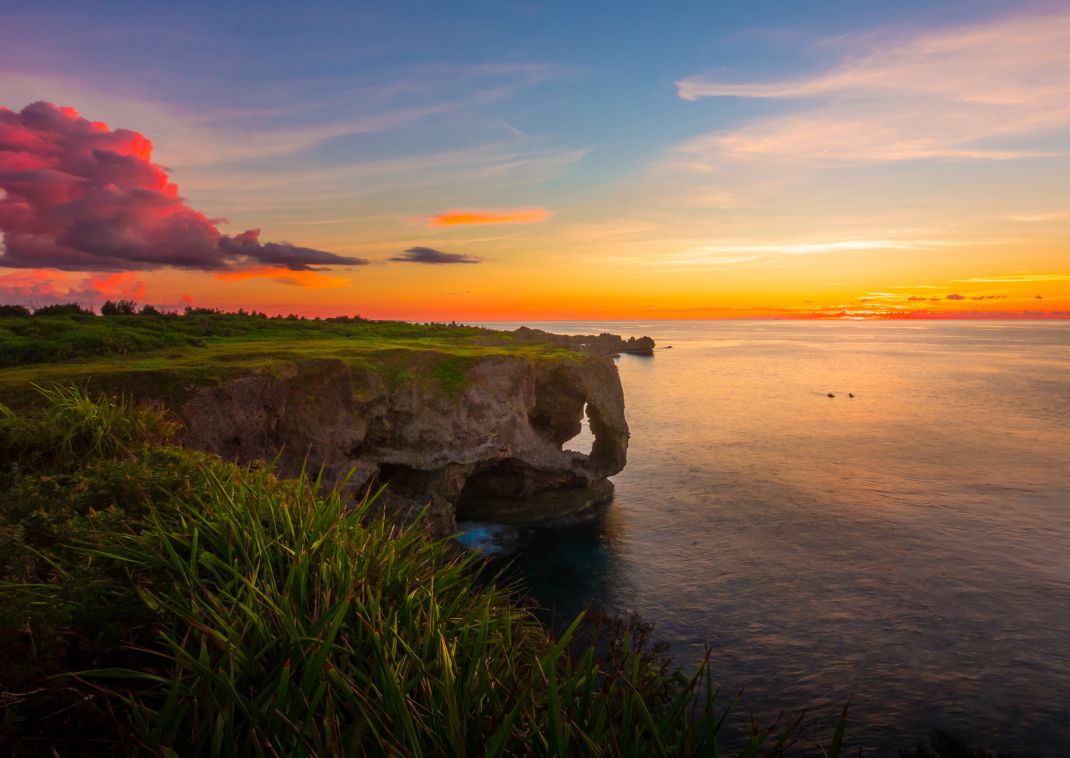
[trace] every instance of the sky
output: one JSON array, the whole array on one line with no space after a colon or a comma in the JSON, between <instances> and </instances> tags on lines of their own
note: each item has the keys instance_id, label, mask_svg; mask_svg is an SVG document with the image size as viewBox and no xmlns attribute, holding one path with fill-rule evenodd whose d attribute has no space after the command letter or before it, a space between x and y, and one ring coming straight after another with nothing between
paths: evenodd
<instances>
[{"instance_id":1,"label":"sky","mask_svg":"<svg viewBox=\"0 0 1070 758\"><path fill-rule=\"evenodd\" d=\"M89 306L120 298L176 309L189 305L323 316L357 314L373 318L476 321L544 319L1070 317L1070 4L1063 2L686 2L96 3L5 0L0 33L0 301L38 305L75 300Z\"/></svg>"}]
</instances>

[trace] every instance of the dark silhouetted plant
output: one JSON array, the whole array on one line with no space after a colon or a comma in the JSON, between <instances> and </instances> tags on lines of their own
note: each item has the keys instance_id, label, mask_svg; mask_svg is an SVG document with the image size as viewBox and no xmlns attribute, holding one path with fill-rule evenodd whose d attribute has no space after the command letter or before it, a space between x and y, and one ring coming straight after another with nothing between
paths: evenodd
<instances>
[{"instance_id":1,"label":"dark silhouetted plant","mask_svg":"<svg viewBox=\"0 0 1070 758\"><path fill-rule=\"evenodd\" d=\"M77 303L54 304L45 306L35 309L34 314L36 316L77 315L84 315L93 316L92 311L83 307Z\"/></svg>"},{"instance_id":2,"label":"dark silhouetted plant","mask_svg":"<svg viewBox=\"0 0 1070 758\"><path fill-rule=\"evenodd\" d=\"M129 315L134 315L137 311L137 305L135 301L131 300L123 300L115 301L107 300L101 307L101 315L106 316Z\"/></svg>"}]
</instances>

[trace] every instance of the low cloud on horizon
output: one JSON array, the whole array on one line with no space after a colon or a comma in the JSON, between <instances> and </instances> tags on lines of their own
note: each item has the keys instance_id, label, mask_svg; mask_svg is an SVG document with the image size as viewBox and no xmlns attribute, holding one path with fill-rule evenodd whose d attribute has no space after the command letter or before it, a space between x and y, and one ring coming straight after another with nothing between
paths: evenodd
<instances>
[{"instance_id":1,"label":"low cloud on horizon","mask_svg":"<svg viewBox=\"0 0 1070 758\"><path fill-rule=\"evenodd\" d=\"M464 254L444 252L431 247L416 246L408 249L400 255L387 259L392 262L402 262L428 264L474 264L481 263L482 259Z\"/></svg>"},{"instance_id":2,"label":"low cloud on horizon","mask_svg":"<svg viewBox=\"0 0 1070 758\"><path fill-rule=\"evenodd\" d=\"M60 274L42 270L21 270L0 275L0 302L24 304L34 307L73 302L94 306L108 300L127 300L144 301L146 293L146 284L131 272L107 274L100 273L83 276L72 273Z\"/></svg>"}]
</instances>

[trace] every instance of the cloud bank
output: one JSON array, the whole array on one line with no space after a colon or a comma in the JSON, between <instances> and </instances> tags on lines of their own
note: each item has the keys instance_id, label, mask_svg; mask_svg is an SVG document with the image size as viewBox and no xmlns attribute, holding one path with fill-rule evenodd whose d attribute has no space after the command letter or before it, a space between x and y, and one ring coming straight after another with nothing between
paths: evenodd
<instances>
[{"instance_id":1,"label":"cloud bank","mask_svg":"<svg viewBox=\"0 0 1070 758\"><path fill-rule=\"evenodd\" d=\"M4 244L0 267L23 268L49 268L77 271L118 271L167 267L221 271L253 266L275 266L298 272L326 266L366 265L366 259L338 255L282 242L260 242L258 228L230 237L217 229L222 219L211 219L186 204L164 169L151 161L152 143L137 131L110 128L106 123L84 119L73 109L38 101L16 112L0 106L0 226Z\"/></svg>"},{"instance_id":2,"label":"cloud bank","mask_svg":"<svg viewBox=\"0 0 1070 758\"><path fill-rule=\"evenodd\" d=\"M433 248L416 246L408 249L403 254L389 259L390 261L429 264L473 264L482 262L480 258L464 254L444 252Z\"/></svg>"}]
</instances>

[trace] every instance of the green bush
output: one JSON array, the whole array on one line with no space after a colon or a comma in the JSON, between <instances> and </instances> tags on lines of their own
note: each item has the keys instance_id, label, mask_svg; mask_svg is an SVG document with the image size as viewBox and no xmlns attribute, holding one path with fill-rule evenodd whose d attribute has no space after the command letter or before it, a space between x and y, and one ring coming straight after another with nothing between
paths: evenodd
<instances>
[{"instance_id":1,"label":"green bush","mask_svg":"<svg viewBox=\"0 0 1070 758\"><path fill-rule=\"evenodd\" d=\"M115 457L121 454L135 452L147 444L167 440L177 431L177 426L160 410L135 404L130 398L92 397L83 388L55 386L36 388L44 404L29 416L20 416L0 404L0 450L14 460L30 458L45 458L49 464L57 466L77 466L81 461Z\"/></svg>"}]
</instances>

